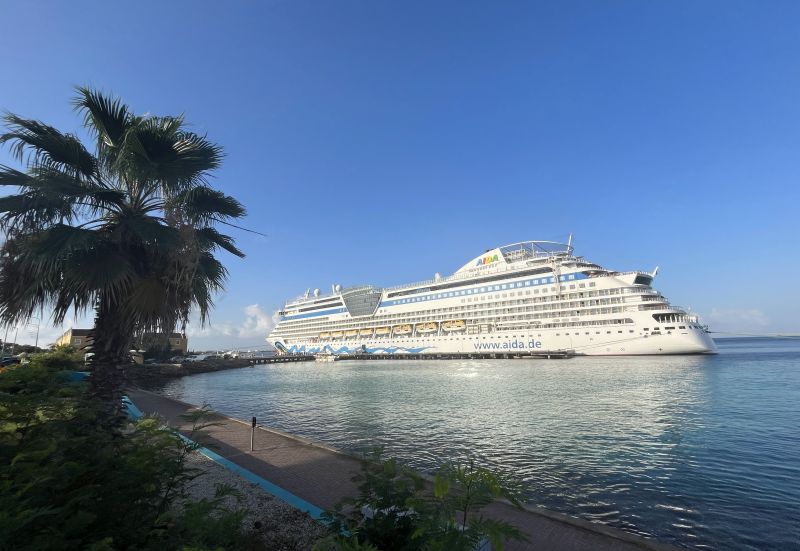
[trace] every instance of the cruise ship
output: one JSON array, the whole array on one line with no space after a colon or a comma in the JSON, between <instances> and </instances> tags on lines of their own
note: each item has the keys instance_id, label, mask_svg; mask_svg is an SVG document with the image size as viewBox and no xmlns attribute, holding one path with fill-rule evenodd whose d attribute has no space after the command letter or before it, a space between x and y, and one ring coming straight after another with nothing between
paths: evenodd
<instances>
[{"instance_id":1,"label":"cruise ship","mask_svg":"<svg viewBox=\"0 0 800 551\"><path fill-rule=\"evenodd\" d=\"M328 295L316 289L286 303L279 313L279 321L266 340L282 354L468 354L472 355L568 353L578 355L647 355L716 353L715 344L697 317L670 302L651 285L658 271L613 271L573 254L572 236L566 244L549 241L528 241L497 247L473 258L450 276L389 288L368 285L347 287L334 285Z\"/></svg>"}]
</instances>

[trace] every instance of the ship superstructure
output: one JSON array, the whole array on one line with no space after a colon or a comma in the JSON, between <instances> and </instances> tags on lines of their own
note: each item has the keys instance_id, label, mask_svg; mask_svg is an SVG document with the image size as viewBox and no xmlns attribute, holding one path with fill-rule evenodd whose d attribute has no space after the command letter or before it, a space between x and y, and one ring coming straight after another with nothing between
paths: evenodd
<instances>
[{"instance_id":1,"label":"ship superstructure","mask_svg":"<svg viewBox=\"0 0 800 551\"><path fill-rule=\"evenodd\" d=\"M591 355L683 354L716 352L715 344L696 316L672 304L651 286L656 272L617 272L574 255L571 241L566 244L547 241L526 241L491 249L473 259L449 276L387 289L368 285L344 288L337 285L325 296L315 290L287 303L279 313L280 320L267 339L280 353L381 354L529 353L564 352Z\"/></svg>"}]
</instances>

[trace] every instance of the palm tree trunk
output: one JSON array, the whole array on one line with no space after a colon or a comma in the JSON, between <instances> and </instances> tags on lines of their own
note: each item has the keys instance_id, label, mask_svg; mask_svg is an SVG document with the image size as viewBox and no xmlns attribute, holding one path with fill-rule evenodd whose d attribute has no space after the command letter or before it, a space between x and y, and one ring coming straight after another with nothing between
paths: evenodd
<instances>
[{"instance_id":1,"label":"palm tree trunk","mask_svg":"<svg viewBox=\"0 0 800 551\"><path fill-rule=\"evenodd\" d=\"M91 347L92 356L89 361L89 366L91 370L90 381L90 393L93 398L103 402L114 417L121 415L122 409L121 399L124 382L123 366L128 363L133 330L131 322L127 322L118 305L118 301L106 300L101 296L96 312L95 325L91 333L92 342Z\"/></svg>"}]
</instances>

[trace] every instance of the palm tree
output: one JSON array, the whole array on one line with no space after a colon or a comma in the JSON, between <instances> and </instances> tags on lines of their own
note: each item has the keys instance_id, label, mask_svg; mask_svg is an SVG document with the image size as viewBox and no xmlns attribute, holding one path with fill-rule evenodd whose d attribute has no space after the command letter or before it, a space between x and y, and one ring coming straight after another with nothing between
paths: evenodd
<instances>
[{"instance_id":1,"label":"palm tree","mask_svg":"<svg viewBox=\"0 0 800 551\"><path fill-rule=\"evenodd\" d=\"M77 137L36 121L6 113L7 132L0 135L0 144L8 144L16 160L27 165L24 172L0 164L0 185L18 186L17 194L0 197L0 226L7 238L0 251L0 318L8 324L30 318L37 310L52 309L53 323L61 323L70 310L77 313L92 309L95 315L90 376L92 394L118 411L122 379L120 367L126 360L134 332L153 331L171 332L179 325L184 329L192 309L197 308L202 323L206 322L214 293L222 288L228 272L214 255L219 248L242 258L232 238L214 228L246 214L240 202L208 186L209 173L219 167L222 157L221 147L186 129L182 116L135 115L118 99L88 88L78 88L73 107L84 116L84 125L96 143L92 154Z\"/></svg>"}]
</instances>

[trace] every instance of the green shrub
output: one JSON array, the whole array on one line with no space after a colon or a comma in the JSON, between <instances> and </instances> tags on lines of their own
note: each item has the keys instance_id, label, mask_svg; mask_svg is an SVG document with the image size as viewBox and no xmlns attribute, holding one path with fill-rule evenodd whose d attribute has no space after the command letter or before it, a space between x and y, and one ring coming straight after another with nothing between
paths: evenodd
<instances>
[{"instance_id":1,"label":"green shrub","mask_svg":"<svg viewBox=\"0 0 800 551\"><path fill-rule=\"evenodd\" d=\"M477 466L473 459L465 464L446 464L439 469L432 484L426 484L419 475L401 466L394 459L382 460L380 450L375 450L362 459L362 473L353 479L359 483L359 496L341 501L334 510L325 514L334 534L316 544L315 551L345 551L376 548L385 551L439 550L444 551L474 551L486 540L490 541L494 549L502 550L505 541L509 539L524 541L525 537L518 529L506 522L485 517L480 510L496 499L505 499L520 508L520 483L502 473Z\"/></svg>"},{"instance_id":2,"label":"green shrub","mask_svg":"<svg viewBox=\"0 0 800 551\"><path fill-rule=\"evenodd\" d=\"M34 356L29 364L15 367L0 373L0 550L130 549L141 550L183 549L257 548L256 544L239 530L244 512L222 510L221 501L231 490L222 488L214 499L178 505L186 499L184 486L201 473L186 466L186 458L197 446L179 438L153 418L146 418L119 431L113 420L106 419L103 406L87 398L85 383L68 382L63 368L72 369L76 366L65 351Z\"/></svg>"}]
</instances>

